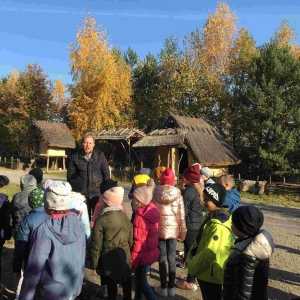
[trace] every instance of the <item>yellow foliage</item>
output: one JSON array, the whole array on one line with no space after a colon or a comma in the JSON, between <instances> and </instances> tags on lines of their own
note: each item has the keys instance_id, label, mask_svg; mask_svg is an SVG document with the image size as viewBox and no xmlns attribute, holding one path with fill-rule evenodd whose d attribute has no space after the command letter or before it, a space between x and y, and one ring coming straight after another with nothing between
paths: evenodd
<instances>
[{"instance_id":1,"label":"yellow foliage","mask_svg":"<svg viewBox=\"0 0 300 300\"><path fill-rule=\"evenodd\" d=\"M275 31L275 39L279 45L279 47L290 46L292 52L295 57L295 58L299 58L300 54L300 48L298 44L297 43L297 36L294 28L285 20L284 19L281 23L280 27Z\"/></svg>"},{"instance_id":2,"label":"yellow foliage","mask_svg":"<svg viewBox=\"0 0 300 300\"><path fill-rule=\"evenodd\" d=\"M84 18L84 23L79 28L76 38L76 44L71 44L69 52L70 54L69 58L71 62L71 73L73 77L74 84L69 86L72 97L69 106L69 112L70 124L77 139L80 139L81 135L89 131L99 130L105 127L113 127L117 125L121 126L120 121L120 113L126 111L127 107L131 105L131 74L130 67L123 62L113 52L111 48L108 44L108 40L106 36L106 31L101 31L101 26L97 26L94 17L89 15Z\"/></svg>"}]
</instances>

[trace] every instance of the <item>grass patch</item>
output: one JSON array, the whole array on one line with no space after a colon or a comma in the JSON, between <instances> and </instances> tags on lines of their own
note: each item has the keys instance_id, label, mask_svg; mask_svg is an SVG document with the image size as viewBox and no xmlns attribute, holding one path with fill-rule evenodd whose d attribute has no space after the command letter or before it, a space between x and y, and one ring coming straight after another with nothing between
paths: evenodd
<instances>
[{"instance_id":1,"label":"grass patch","mask_svg":"<svg viewBox=\"0 0 300 300\"><path fill-rule=\"evenodd\" d=\"M245 192L240 192L241 197L246 200L247 203L249 199L250 203L256 203L258 204L279 206L290 207L295 207L300 208L300 197L298 196L284 195L264 195L266 194L260 195L256 195Z\"/></svg>"},{"instance_id":2,"label":"grass patch","mask_svg":"<svg viewBox=\"0 0 300 300\"><path fill-rule=\"evenodd\" d=\"M67 172L65 171L60 171L62 172L56 171L58 172L53 171L52 173L52 171L48 173L46 173L46 169L43 169L44 174L51 175L56 176L54 177L59 177L63 179L66 179L67 177Z\"/></svg>"},{"instance_id":3,"label":"grass patch","mask_svg":"<svg viewBox=\"0 0 300 300\"><path fill-rule=\"evenodd\" d=\"M20 186L19 184L12 183L8 184L8 185L1 188L0 189L0 193L6 194L11 202L12 199L14 194L19 192L21 191Z\"/></svg>"}]
</instances>

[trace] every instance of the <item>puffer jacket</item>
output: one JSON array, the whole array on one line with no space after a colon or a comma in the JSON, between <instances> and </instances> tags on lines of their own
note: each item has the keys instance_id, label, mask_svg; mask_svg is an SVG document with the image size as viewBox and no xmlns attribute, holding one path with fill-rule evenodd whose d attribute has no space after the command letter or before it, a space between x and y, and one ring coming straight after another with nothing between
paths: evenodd
<instances>
[{"instance_id":1,"label":"puffer jacket","mask_svg":"<svg viewBox=\"0 0 300 300\"><path fill-rule=\"evenodd\" d=\"M233 244L231 225L231 217L227 209L223 208L216 212L212 219L208 211L200 223L199 231L194 245L188 253L186 260L189 274L203 281L221 285L223 282L224 270L227 259L231 252L231 248Z\"/></svg>"},{"instance_id":2,"label":"puffer jacket","mask_svg":"<svg viewBox=\"0 0 300 300\"><path fill-rule=\"evenodd\" d=\"M199 194L193 183L192 183L185 185L185 189L182 191L183 201L184 201L185 213L186 224L187 230L198 230L200 222L203 216L202 213L204 209L203 205L201 204Z\"/></svg>"},{"instance_id":3,"label":"puffer jacket","mask_svg":"<svg viewBox=\"0 0 300 300\"><path fill-rule=\"evenodd\" d=\"M269 268L269 260L274 250L274 243L270 234L266 230L261 230L256 236L242 239L238 239L233 247L233 251L229 257L225 269L223 291L223 300L268 300L268 295L267 291Z\"/></svg>"},{"instance_id":4,"label":"puffer jacket","mask_svg":"<svg viewBox=\"0 0 300 300\"><path fill-rule=\"evenodd\" d=\"M11 204L8 199L8 197L6 194L0 193L0 238L6 240L10 240L10 239L12 235L12 227L11 208Z\"/></svg>"},{"instance_id":5,"label":"puffer jacket","mask_svg":"<svg viewBox=\"0 0 300 300\"><path fill-rule=\"evenodd\" d=\"M232 214L238 207L238 205L241 201L240 195L236 188L231 189L226 191L226 196L225 200L223 204L223 206L228 206L230 214Z\"/></svg>"},{"instance_id":6,"label":"puffer jacket","mask_svg":"<svg viewBox=\"0 0 300 300\"><path fill-rule=\"evenodd\" d=\"M181 195L181 191L177 188L173 186L165 184L167 185L160 185L156 186L153 195L153 202L157 207L160 213L161 217L158 226L158 237L161 239L174 239L179 238L183 240L185 239L187 229L186 228L185 213L183 199Z\"/></svg>"},{"instance_id":7,"label":"puffer jacket","mask_svg":"<svg viewBox=\"0 0 300 300\"><path fill-rule=\"evenodd\" d=\"M16 240L17 233L21 222L26 215L30 212L32 208L29 206L28 199L29 192L19 192L14 195L11 203L12 205L12 213L13 223L14 237Z\"/></svg>"},{"instance_id":8,"label":"puffer jacket","mask_svg":"<svg viewBox=\"0 0 300 300\"><path fill-rule=\"evenodd\" d=\"M92 231L92 238L90 250L91 258L91 269L100 269L101 274L116 282L121 283L130 277L131 273L131 256L130 249L133 244L133 234L132 225L127 216L122 211L121 207L116 210L113 208L108 208L104 209L100 217L96 221Z\"/></svg>"},{"instance_id":9,"label":"puffer jacket","mask_svg":"<svg viewBox=\"0 0 300 300\"><path fill-rule=\"evenodd\" d=\"M131 259L133 268L136 268L140 265L150 265L157 261L159 257L158 240L157 232L158 230L158 224L160 217L159 211L156 206L151 201L150 204L146 206L142 207L135 211L135 216L133 222L133 227L134 231L133 235L134 239L134 244L132 248Z\"/></svg>"},{"instance_id":10,"label":"puffer jacket","mask_svg":"<svg viewBox=\"0 0 300 300\"><path fill-rule=\"evenodd\" d=\"M100 185L103 180L110 178L110 174L108 164L106 159L103 153L95 150L92 153L90 160L88 161L84 158L84 154L83 150L81 150L74 154L71 158L67 173L67 180L69 180L74 173L81 177L84 183L83 189L81 193L88 198L92 198L100 195Z\"/></svg>"}]
</instances>

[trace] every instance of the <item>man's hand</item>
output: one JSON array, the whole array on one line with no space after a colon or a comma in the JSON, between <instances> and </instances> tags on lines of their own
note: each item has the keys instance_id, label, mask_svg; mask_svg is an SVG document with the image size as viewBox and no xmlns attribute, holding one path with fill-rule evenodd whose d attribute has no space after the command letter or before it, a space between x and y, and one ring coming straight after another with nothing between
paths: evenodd
<instances>
[{"instance_id":1,"label":"man's hand","mask_svg":"<svg viewBox=\"0 0 300 300\"><path fill-rule=\"evenodd\" d=\"M100 275L97 269L94 269L93 271L96 276L100 276Z\"/></svg>"}]
</instances>

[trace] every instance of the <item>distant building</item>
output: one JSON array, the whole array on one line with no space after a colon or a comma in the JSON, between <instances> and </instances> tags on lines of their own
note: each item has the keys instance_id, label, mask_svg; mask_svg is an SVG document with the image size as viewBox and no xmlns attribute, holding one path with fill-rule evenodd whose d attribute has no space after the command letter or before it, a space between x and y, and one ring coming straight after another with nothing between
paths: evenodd
<instances>
[{"instance_id":1,"label":"distant building","mask_svg":"<svg viewBox=\"0 0 300 300\"><path fill-rule=\"evenodd\" d=\"M75 140L70 130L66 124L58 122L37 121L33 121L28 130L24 140L23 145L28 147L30 153L32 157L37 158L47 158L47 173L49 169L49 164L50 158L55 158L55 164L57 167L57 159L62 157L63 163L63 170L66 170L65 164L66 152L67 148L71 149L75 148Z\"/></svg>"}]
</instances>

